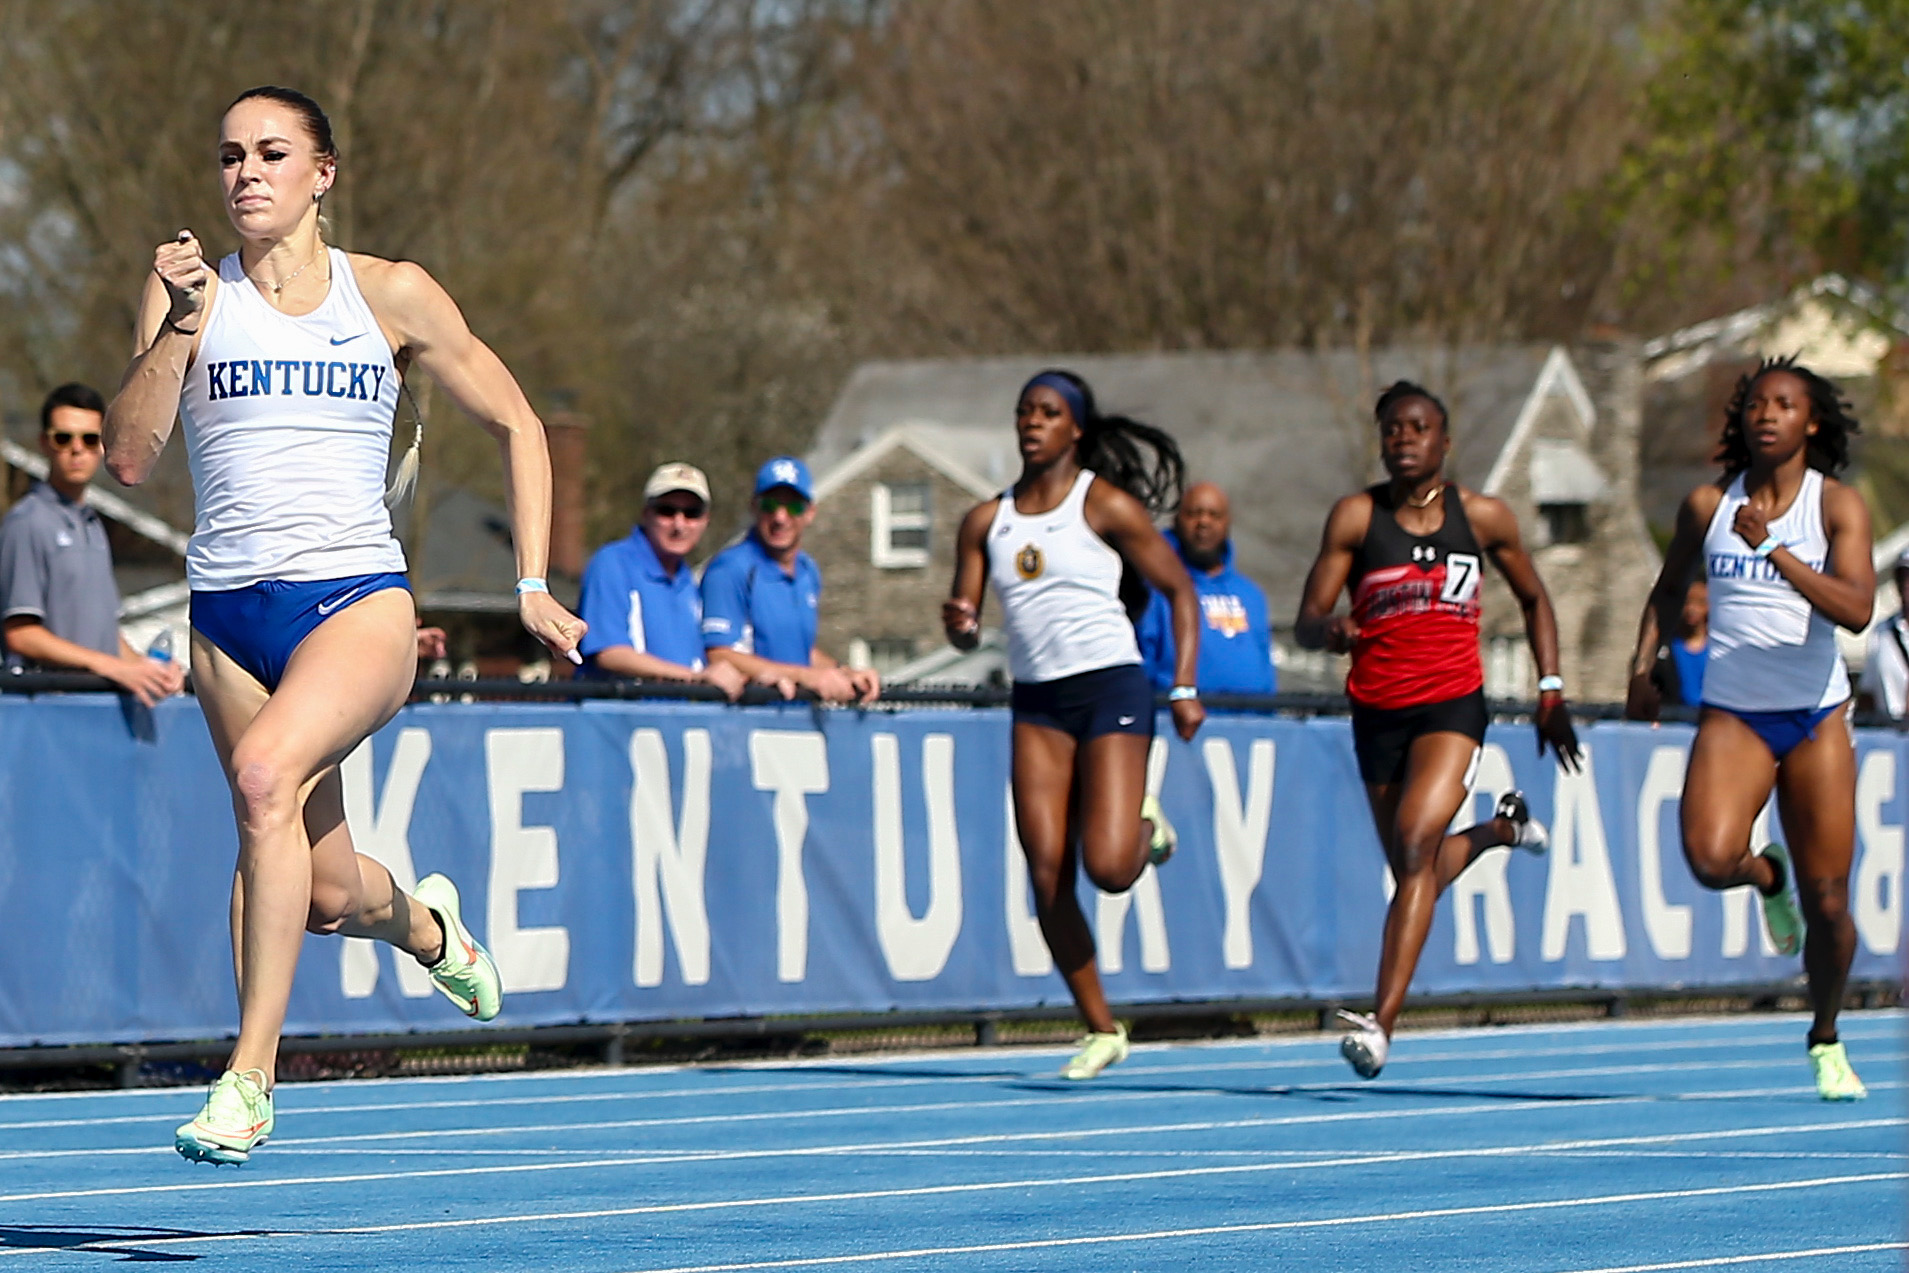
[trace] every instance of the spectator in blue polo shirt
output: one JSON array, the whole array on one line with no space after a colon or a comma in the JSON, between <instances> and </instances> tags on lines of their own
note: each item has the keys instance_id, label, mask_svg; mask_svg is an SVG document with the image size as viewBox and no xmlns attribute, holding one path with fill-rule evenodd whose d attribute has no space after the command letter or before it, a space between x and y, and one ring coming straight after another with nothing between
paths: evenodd
<instances>
[{"instance_id":1,"label":"spectator in blue polo shirt","mask_svg":"<svg viewBox=\"0 0 1909 1273\"><path fill-rule=\"evenodd\" d=\"M871 669L846 669L816 646L822 578L815 561L800 549L801 536L814 518L813 485L806 463L785 455L766 461L757 474L753 525L743 540L713 557L704 572L702 638L710 664L729 663L750 680L779 684L787 696L800 686L826 701L874 701L880 690L879 676Z\"/></svg>"},{"instance_id":2,"label":"spectator in blue polo shirt","mask_svg":"<svg viewBox=\"0 0 1909 1273\"><path fill-rule=\"evenodd\" d=\"M668 463L657 468L644 486L645 505L638 524L627 538L607 544L591 557L583 578L579 613L590 626L580 646L587 673L599 676L698 682L716 685L733 701L740 696L748 677L729 663L706 664L701 631L702 606L698 587L687 561L709 524L709 486L705 474L687 463Z\"/></svg>"},{"instance_id":3,"label":"spectator in blue polo shirt","mask_svg":"<svg viewBox=\"0 0 1909 1273\"><path fill-rule=\"evenodd\" d=\"M1180 554L1199 594L1203 619L1197 675L1202 692L1268 694L1275 691L1268 606L1262 589L1232 566L1233 550L1230 540L1230 505L1226 494L1214 483L1200 482L1187 489L1166 539ZM1172 685L1175 655L1169 608L1164 597L1155 592L1136 627L1144 666L1157 689Z\"/></svg>"}]
</instances>

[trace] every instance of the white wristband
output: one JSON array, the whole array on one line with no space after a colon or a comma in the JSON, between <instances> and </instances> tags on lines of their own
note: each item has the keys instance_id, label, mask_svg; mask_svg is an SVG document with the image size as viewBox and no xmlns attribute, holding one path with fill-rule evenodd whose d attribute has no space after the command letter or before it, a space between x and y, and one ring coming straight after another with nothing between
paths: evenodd
<instances>
[{"instance_id":1,"label":"white wristband","mask_svg":"<svg viewBox=\"0 0 1909 1273\"><path fill-rule=\"evenodd\" d=\"M549 589L546 580L541 577L525 577L518 580L515 589L517 595L521 596L531 593L548 593Z\"/></svg>"},{"instance_id":2,"label":"white wristband","mask_svg":"<svg viewBox=\"0 0 1909 1273\"><path fill-rule=\"evenodd\" d=\"M1537 686L1539 694L1548 693L1562 693L1564 689L1564 682L1562 677L1557 675L1542 676L1538 681Z\"/></svg>"},{"instance_id":3,"label":"white wristband","mask_svg":"<svg viewBox=\"0 0 1909 1273\"><path fill-rule=\"evenodd\" d=\"M1173 685L1168 692L1168 698L1170 702L1196 700L1199 696L1198 687L1191 685Z\"/></svg>"}]
</instances>

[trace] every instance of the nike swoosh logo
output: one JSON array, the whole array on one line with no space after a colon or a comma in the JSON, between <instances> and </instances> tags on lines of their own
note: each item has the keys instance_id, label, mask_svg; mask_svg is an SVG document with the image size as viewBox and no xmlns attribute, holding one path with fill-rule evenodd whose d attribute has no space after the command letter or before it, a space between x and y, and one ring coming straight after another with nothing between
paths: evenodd
<instances>
[{"instance_id":1,"label":"nike swoosh logo","mask_svg":"<svg viewBox=\"0 0 1909 1273\"><path fill-rule=\"evenodd\" d=\"M356 599L363 594L354 591L345 597L337 599L328 605L323 602L317 603L316 610L322 616L328 616L341 607Z\"/></svg>"},{"instance_id":2,"label":"nike swoosh logo","mask_svg":"<svg viewBox=\"0 0 1909 1273\"><path fill-rule=\"evenodd\" d=\"M1134 723L1136 717L1132 716L1122 716L1118 718L1118 724L1123 727Z\"/></svg>"},{"instance_id":3,"label":"nike swoosh logo","mask_svg":"<svg viewBox=\"0 0 1909 1273\"><path fill-rule=\"evenodd\" d=\"M366 332L361 332L354 335L340 338L335 336L330 339L330 344L335 347L351 342L367 334Z\"/></svg>"}]
</instances>

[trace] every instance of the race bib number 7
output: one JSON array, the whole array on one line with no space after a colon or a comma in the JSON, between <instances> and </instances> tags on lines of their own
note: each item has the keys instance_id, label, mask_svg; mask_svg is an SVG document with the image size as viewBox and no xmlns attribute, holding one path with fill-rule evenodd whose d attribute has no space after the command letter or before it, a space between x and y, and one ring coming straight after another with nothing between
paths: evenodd
<instances>
[{"instance_id":1,"label":"race bib number 7","mask_svg":"<svg viewBox=\"0 0 1909 1273\"><path fill-rule=\"evenodd\" d=\"M1470 602L1478 591L1481 573L1481 563L1479 558L1471 554L1449 554L1446 559L1444 584L1440 596L1440 602L1451 604L1462 604Z\"/></svg>"}]
</instances>

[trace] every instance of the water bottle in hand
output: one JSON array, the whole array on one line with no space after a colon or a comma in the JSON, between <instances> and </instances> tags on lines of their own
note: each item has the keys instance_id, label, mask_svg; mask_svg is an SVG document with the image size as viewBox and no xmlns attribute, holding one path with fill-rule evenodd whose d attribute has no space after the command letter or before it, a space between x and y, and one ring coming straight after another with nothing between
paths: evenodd
<instances>
[{"instance_id":1,"label":"water bottle in hand","mask_svg":"<svg viewBox=\"0 0 1909 1273\"><path fill-rule=\"evenodd\" d=\"M174 658L174 641L172 629L166 626L158 632L146 652L148 658L164 663L171 663Z\"/></svg>"}]
</instances>

